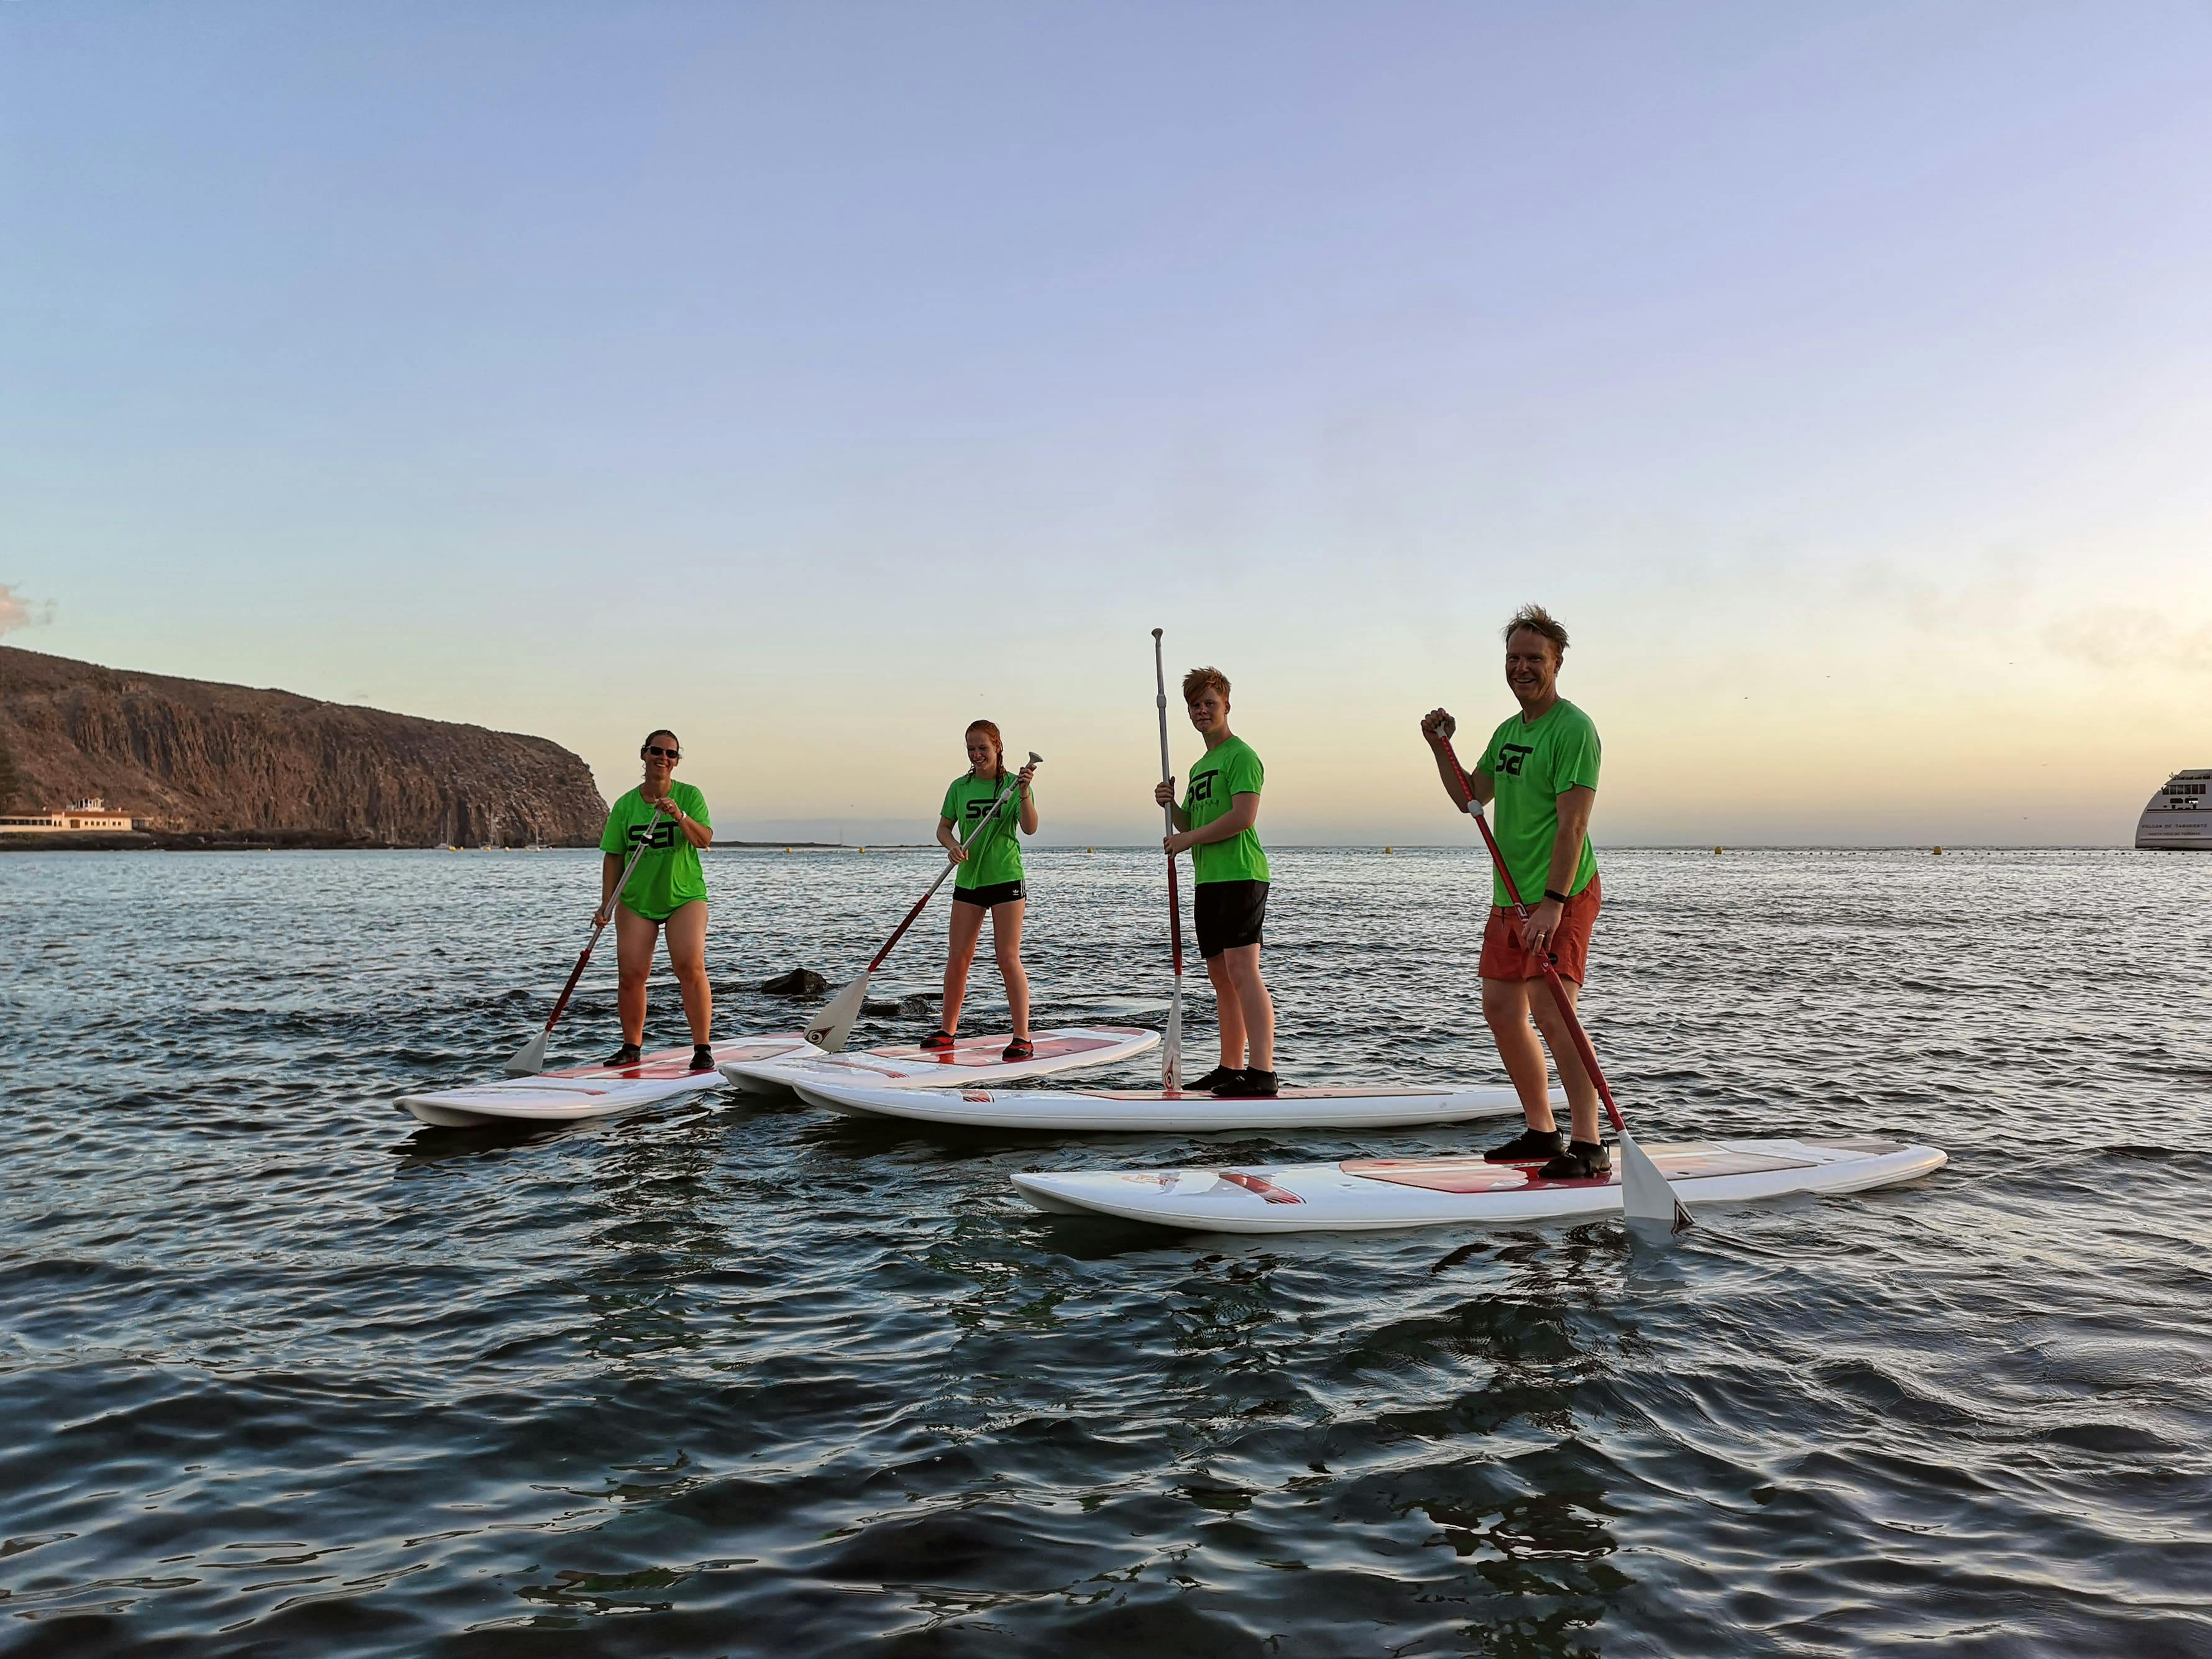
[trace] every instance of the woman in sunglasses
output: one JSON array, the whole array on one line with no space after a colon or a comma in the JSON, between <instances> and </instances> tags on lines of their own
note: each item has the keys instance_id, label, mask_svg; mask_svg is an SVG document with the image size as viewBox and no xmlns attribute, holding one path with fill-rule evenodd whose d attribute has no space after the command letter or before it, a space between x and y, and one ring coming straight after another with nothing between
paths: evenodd
<instances>
[{"instance_id":1,"label":"woman in sunglasses","mask_svg":"<svg viewBox=\"0 0 2212 1659\"><path fill-rule=\"evenodd\" d=\"M673 781L681 746L674 734L664 729L650 733L641 748L644 781L613 804L603 836L602 898L598 920L603 927L611 912L617 932L619 1011L623 1045L605 1064L624 1066L640 1060L647 1004L647 987L657 938L665 931L671 965L678 978L694 1046L691 1070L711 1070L711 993L703 960L709 905L698 852L713 842L711 823L704 797L696 787ZM626 860L641 847L644 848L627 883L616 891Z\"/></svg>"}]
</instances>

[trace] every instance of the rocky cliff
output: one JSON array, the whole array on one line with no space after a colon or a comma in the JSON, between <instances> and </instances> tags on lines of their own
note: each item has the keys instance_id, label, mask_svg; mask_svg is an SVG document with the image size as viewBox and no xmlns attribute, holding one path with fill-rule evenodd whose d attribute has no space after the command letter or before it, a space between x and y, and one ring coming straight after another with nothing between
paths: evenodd
<instances>
[{"instance_id":1,"label":"rocky cliff","mask_svg":"<svg viewBox=\"0 0 2212 1659\"><path fill-rule=\"evenodd\" d=\"M115 670L0 646L0 787L14 772L13 798L0 811L44 811L90 795L167 830L310 833L374 846L585 844L597 841L607 808L580 757L546 739L316 701L293 694Z\"/></svg>"}]
</instances>

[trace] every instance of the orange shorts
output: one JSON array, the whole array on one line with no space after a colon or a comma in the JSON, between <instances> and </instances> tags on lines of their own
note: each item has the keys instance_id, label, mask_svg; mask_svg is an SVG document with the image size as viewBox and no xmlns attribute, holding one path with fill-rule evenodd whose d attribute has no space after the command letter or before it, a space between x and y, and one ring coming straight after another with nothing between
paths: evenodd
<instances>
[{"instance_id":1,"label":"orange shorts","mask_svg":"<svg viewBox=\"0 0 2212 1659\"><path fill-rule=\"evenodd\" d=\"M1479 970L1480 979L1519 981L1541 978L1539 958L1522 945L1519 918L1510 908L1493 907L1484 933ZM1579 986L1584 982L1590 937L1601 902L1600 878L1595 875L1586 887L1567 902L1551 948L1559 975Z\"/></svg>"}]
</instances>

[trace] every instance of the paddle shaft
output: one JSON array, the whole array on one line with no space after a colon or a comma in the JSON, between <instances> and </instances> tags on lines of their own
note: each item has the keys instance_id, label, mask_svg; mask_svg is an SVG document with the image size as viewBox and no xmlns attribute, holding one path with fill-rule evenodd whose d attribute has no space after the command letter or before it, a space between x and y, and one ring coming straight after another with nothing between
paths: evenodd
<instances>
[{"instance_id":1,"label":"paddle shaft","mask_svg":"<svg viewBox=\"0 0 2212 1659\"><path fill-rule=\"evenodd\" d=\"M1155 629L1157 703L1163 783L1172 783L1161 630ZM1170 931L1173 968L1180 993L1183 966L1176 861L1172 854L1167 858L1168 879L1170 902ZM1164 822L1167 834L1175 834L1174 811L1172 800L1164 805Z\"/></svg>"},{"instance_id":2,"label":"paddle shaft","mask_svg":"<svg viewBox=\"0 0 2212 1659\"><path fill-rule=\"evenodd\" d=\"M884 963L907 931L917 921L935 894L957 866L949 861L924 896L915 903L865 969L863 977L872 975ZM973 835L960 841L963 848L995 825L999 811L1020 784L1017 775L1002 790Z\"/></svg>"},{"instance_id":3,"label":"paddle shaft","mask_svg":"<svg viewBox=\"0 0 2212 1659\"><path fill-rule=\"evenodd\" d=\"M1577 1055L1595 1085L1615 1131L1626 1134L1626 1126L1555 967L1555 957L1547 949L1538 963L1571 1038ZM1449 738L1441 738L1442 752L1449 760L1468 799L1467 810L1476 822L1518 919L1526 926L1531 917L1497 841Z\"/></svg>"},{"instance_id":4,"label":"paddle shaft","mask_svg":"<svg viewBox=\"0 0 2212 1659\"><path fill-rule=\"evenodd\" d=\"M605 902L607 920L595 918L593 928L544 1027L544 1031L549 1034L562 1015L604 931L638 860L651 844L652 831L660 820L660 810L656 807L646 827L646 833L623 866L620 879Z\"/></svg>"}]
</instances>

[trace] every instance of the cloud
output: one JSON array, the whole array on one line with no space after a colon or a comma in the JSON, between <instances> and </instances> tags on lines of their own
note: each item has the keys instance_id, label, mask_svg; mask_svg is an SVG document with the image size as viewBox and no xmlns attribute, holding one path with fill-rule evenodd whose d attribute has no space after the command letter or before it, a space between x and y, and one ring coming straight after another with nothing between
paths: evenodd
<instances>
[{"instance_id":1,"label":"cloud","mask_svg":"<svg viewBox=\"0 0 2212 1659\"><path fill-rule=\"evenodd\" d=\"M40 604L27 600L11 584L0 583L0 636L19 628L42 626L52 622L54 609L52 600Z\"/></svg>"},{"instance_id":2,"label":"cloud","mask_svg":"<svg viewBox=\"0 0 2212 1659\"><path fill-rule=\"evenodd\" d=\"M2106 606L2063 623L2054 623L2045 631L2044 643L2053 653L2105 670L2133 669L2148 665L2194 674L2212 672L2212 626L2188 622L2146 607Z\"/></svg>"}]
</instances>

